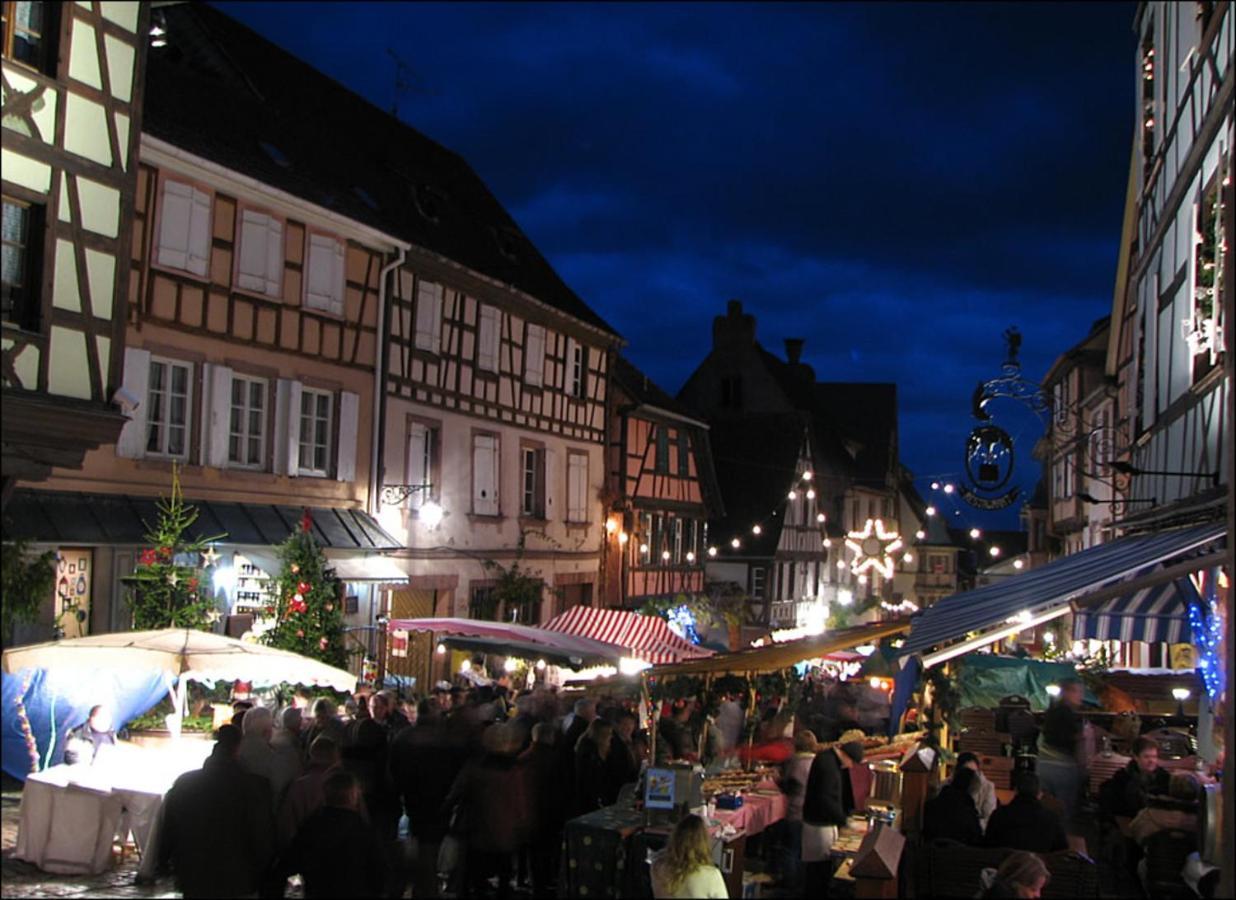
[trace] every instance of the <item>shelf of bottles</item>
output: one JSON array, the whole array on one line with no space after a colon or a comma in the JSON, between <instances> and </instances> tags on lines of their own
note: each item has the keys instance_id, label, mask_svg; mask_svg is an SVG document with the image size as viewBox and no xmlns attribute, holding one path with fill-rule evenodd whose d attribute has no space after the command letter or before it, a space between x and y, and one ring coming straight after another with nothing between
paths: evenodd
<instances>
[{"instance_id":1,"label":"shelf of bottles","mask_svg":"<svg viewBox=\"0 0 1236 900\"><path fill-rule=\"evenodd\" d=\"M256 619L264 616L266 608L274 604L274 598L268 589L271 579L268 574L241 554L235 556L234 564L236 575L236 589L234 607L235 613L252 613Z\"/></svg>"}]
</instances>

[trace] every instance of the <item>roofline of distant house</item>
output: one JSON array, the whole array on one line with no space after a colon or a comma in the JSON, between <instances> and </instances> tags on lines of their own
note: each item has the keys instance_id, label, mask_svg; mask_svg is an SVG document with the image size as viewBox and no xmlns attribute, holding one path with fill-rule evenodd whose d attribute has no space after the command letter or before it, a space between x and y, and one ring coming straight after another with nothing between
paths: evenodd
<instances>
[{"instance_id":1,"label":"roofline of distant house","mask_svg":"<svg viewBox=\"0 0 1236 900\"><path fill-rule=\"evenodd\" d=\"M654 404L646 403L638 403L635 408L645 410L668 419L684 422L695 426L708 431L710 427L706 422L696 418L669 410Z\"/></svg>"},{"instance_id":2,"label":"roofline of distant house","mask_svg":"<svg viewBox=\"0 0 1236 900\"><path fill-rule=\"evenodd\" d=\"M141 136L141 161L187 170L185 174L202 176L222 182L224 186L238 193L250 191L260 196L279 212L325 220L337 228L342 235L364 242L379 244L392 251L403 250L411 255L430 260L509 293L546 312L551 318L568 320L575 326L603 336L606 343L621 348L628 343L617 333L601 328L534 297L515 287L434 252L357 221L156 137L144 132Z\"/></svg>"}]
</instances>

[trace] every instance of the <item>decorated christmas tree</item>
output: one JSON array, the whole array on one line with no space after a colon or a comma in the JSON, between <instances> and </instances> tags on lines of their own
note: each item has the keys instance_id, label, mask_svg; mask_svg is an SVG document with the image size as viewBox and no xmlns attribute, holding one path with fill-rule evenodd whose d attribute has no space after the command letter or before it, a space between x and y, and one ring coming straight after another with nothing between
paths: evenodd
<instances>
[{"instance_id":1,"label":"decorated christmas tree","mask_svg":"<svg viewBox=\"0 0 1236 900\"><path fill-rule=\"evenodd\" d=\"M209 544L227 537L223 535L206 538L188 538L187 533L200 515L195 506L184 502L177 469L173 467L171 496L158 501L159 520L145 537L149 545L140 552L138 565L127 581L133 588L132 605L135 630L148 630L176 627L206 630L219 618L207 569L213 566L218 556Z\"/></svg>"},{"instance_id":2,"label":"decorated christmas tree","mask_svg":"<svg viewBox=\"0 0 1236 900\"><path fill-rule=\"evenodd\" d=\"M269 589L276 603L266 611L275 618L276 624L262 635L261 640L265 644L311 657L342 668L347 662L343 639L343 612L341 608L340 584L312 532L312 521L307 510L298 527L279 548L281 570Z\"/></svg>"}]
</instances>

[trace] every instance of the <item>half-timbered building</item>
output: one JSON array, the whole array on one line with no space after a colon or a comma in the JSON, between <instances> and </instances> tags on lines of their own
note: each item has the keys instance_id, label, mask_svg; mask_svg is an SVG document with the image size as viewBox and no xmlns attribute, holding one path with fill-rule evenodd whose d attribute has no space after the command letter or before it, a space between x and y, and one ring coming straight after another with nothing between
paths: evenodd
<instances>
[{"instance_id":1,"label":"half-timbered building","mask_svg":"<svg viewBox=\"0 0 1236 900\"><path fill-rule=\"evenodd\" d=\"M3 499L6 506L18 481L41 481L55 469L77 469L88 451L115 443L125 420L113 398L121 382L125 344L126 301L130 284L129 256L148 19L146 7L135 2L6 2L2 5L3 47L2 60L3 148L0 154L3 201L3 279L0 312L0 382L2 386Z\"/></svg>"},{"instance_id":2,"label":"half-timbered building","mask_svg":"<svg viewBox=\"0 0 1236 900\"><path fill-rule=\"evenodd\" d=\"M708 521L723 515L706 424L654 383L630 361L621 356L616 359L610 383L612 409L608 461L608 494L612 498L606 521L603 601L606 606L636 609L653 599L700 595L705 592L705 565L709 550Z\"/></svg>"}]
</instances>

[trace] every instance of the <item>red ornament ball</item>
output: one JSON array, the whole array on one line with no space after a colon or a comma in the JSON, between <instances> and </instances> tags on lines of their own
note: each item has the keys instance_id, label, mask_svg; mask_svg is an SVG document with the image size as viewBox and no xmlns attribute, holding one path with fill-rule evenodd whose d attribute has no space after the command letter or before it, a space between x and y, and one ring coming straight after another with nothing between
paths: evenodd
<instances>
[{"instance_id":1,"label":"red ornament ball","mask_svg":"<svg viewBox=\"0 0 1236 900\"><path fill-rule=\"evenodd\" d=\"M309 593L310 589L310 585L307 583L302 581L298 583L297 588L298 593L303 594Z\"/></svg>"}]
</instances>

